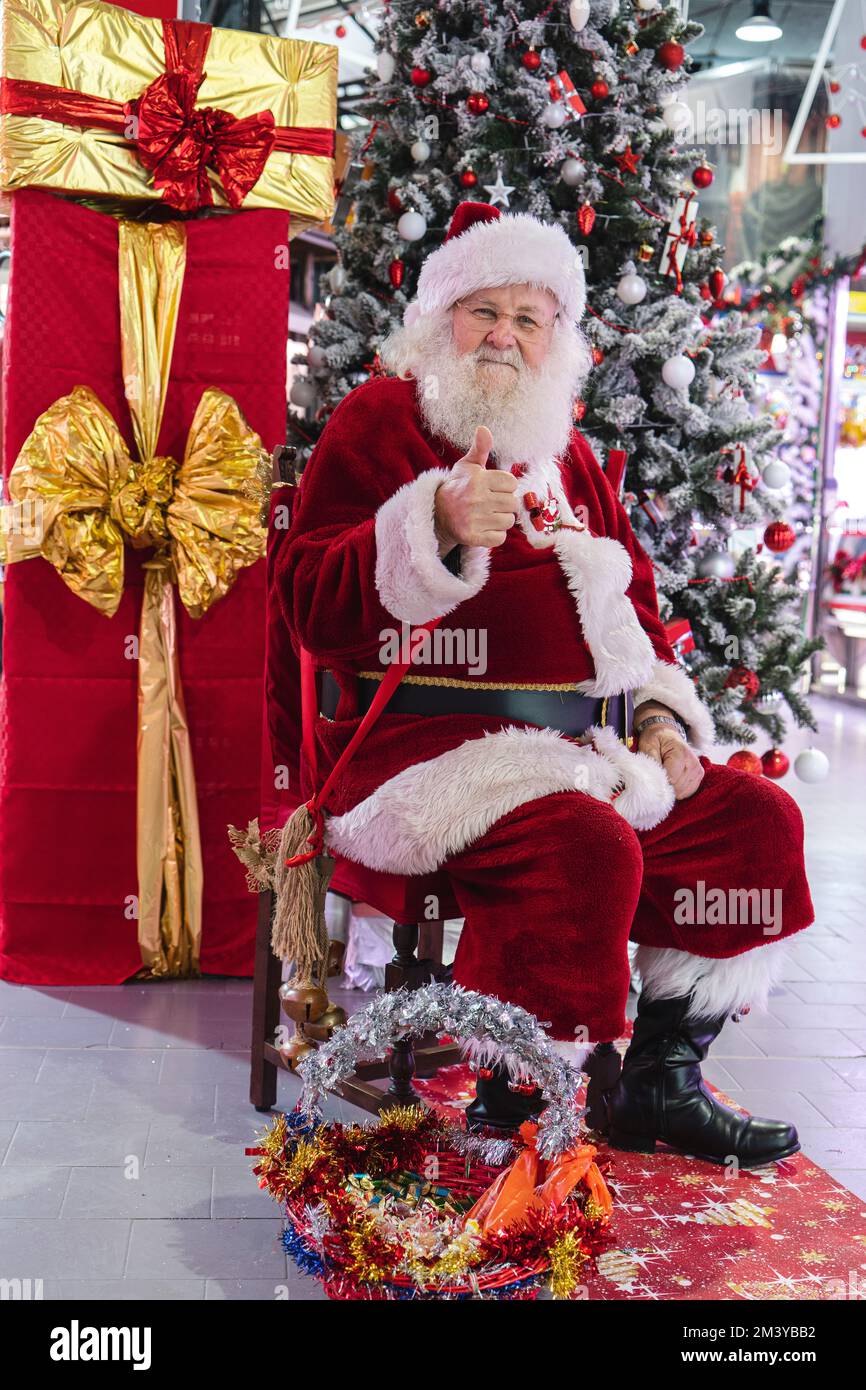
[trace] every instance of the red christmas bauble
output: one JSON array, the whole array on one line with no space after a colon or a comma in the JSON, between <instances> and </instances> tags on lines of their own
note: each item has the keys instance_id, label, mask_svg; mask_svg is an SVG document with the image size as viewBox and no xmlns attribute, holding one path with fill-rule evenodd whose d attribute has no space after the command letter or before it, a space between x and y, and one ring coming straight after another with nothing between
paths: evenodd
<instances>
[{"instance_id":1,"label":"red christmas bauble","mask_svg":"<svg viewBox=\"0 0 866 1390\"><path fill-rule=\"evenodd\" d=\"M761 758L751 750L741 749L732 754L727 761L728 766L743 772L755 775L763 775L763 767Z\"/></svg>"},{"instance_id":2,"label":"red christmas bauble","mask_svg":"<svg viewBox=\"0 0 866 1390\"><path fill-rule=\"evenodd\" d=\"M403 260L399 258L395 258L389 265L389 277L391 285L394 289L398 289L402 286L405 270L405 264Z\"/></svg>"},{"instance_id":3,"label":"red christmas bauble","mask_svg":"<svg viewBox=\"0 0 866 1390\"><path fill-rule=\"evenodd\" d=\"M603 100L609 96L609 85L602 79L597 79L590 85L590 94L594 100Z\"/></svg>"},{"instance_id":4,"label":"red christmas bauble","mask_svg":"<svg viewBox=\"0 0 866 1390\"><path fill-rule=\"evenodd\" d=\"M660 45L656 55L660 63L669 71L675 71L682 66L685 56L685 50L682 45L674 41L669 40Z\"/></svg>"},{"instance_id":5,"label":"red christmas bauble","mask_svg":"<svg viewBox=\"0 0 866 1390\"><path fill-rule=\"evenodd\" d=\"M580 399L575 402L573 409L573 417L576 422L580 422L585 417L587 409L586 401Z\"/></svg>"},{"instance_id":6,"label":"red christmas bauble","mask_svg":"<svg viewBox=\"0 0 866 1390\"><path fill-rule=\"evenodd\" d=\"M402 213L404 209L402 202L396 190L392 188L388 190L386 201L390 210L396 214Z\"/></svg>"},{"instance_id":7,"label":"red christmas bauble","mask_svg":"<svg viewBox=\"0 0 866 1390\"><path fill-rule=\"evenodd\" d=\"M786 552L795 542L796 534L791 526L786 521L774 521L769 524L765 530L763 540L768 549L776 553Z\"/></svg>"},{"instance_id":8,"label":"red christmas bauble","mask_svg":"<svg viewBox=\"0 0 866 1390\"><path fill-rule=\"evenodd\" d=\"M733 669L725 681L725 686L730 689L741 688L745 691L745 699L749 701L753 700L760 690L760 680L755 672L744 666L738 666Z\"/></svg>"},{"instance_id":9,"label":"red christmas bauble","mask_svg":"<svg viewBox=\"0 0 866 1390\"><path fill-rule=\"evenodd\" d=\"M826 118L825 123L826 127L830 129L837 129L841 124L841 116L837 113L833 113Z\"/></svg>"},{"instance_id":10,"label":"red christmas bauble","mask_svg":"<svg viewBox=\"0 0 866 1390\"><path fill-rule=\"evenodd\" d=\"M473 170L469 169L463 171L460 175L460 182L463 188L470 188L476 186L478 182L478 176Z\"/></svg>"},{"instance_id":11,"label":"red christmas bauble","mask_svg":"<svg viewBox=\"0 0 866 1390\"><path fill-rule=\"evenodd\" d=\"M829 83L829 89L831 93L836 94L842 89L839 82L834 80Z\"/></svg>"},{"instance_id":12,"label":"red christmas bauble","mask_svg":"<svg viewBox=\"0 0 866 1390\"><path fill-rule=\"evenodd\" d=\"M579 209L577 215L577 221L579 229L582 235L587 236L591 233L596 217L595 209L589 203L585 203Z\"/></svg>"},{"instance_id":13,"label":"red christmas bauble","mask_svg":"<svg viewBox=\"0 0 866 1390\"><path fill-rule=\"evenodd\" d=\"M336 37L341 38L345 38L347 31L346 26L342 24L338 24L335 29L335 33Z\"/></svg>"},{"instance_id":14,"label":"red christmas bauble","mask_svg":"<svg viewBox=\"0 0 866 1390\"><path fill-rule=\"evenodd\" d=\"M594 365L600 365L604 358L604 353L599 347L593 347L591 351L592 358Z\"/></svg>"},{"instance_id":15,"label":"red christmas bauble","mask_svg":"<svg viewBox=\"0 0 866 1390\"><path fill-rule=\"evenodd\" d=\"M723 271L718 268L714 268L711 272L708 278L708 282L713 298L717 300L721 298L725 285L725 277Z\"/></svg>"},{"instance_id":16,"label":"red christmas bauble","mask_svg":"<svg viewBox=\"0 0 866 1390\"><path fill-rule=\"evenodd\" d=\"M714 297L708 283L703 283L700 287L700 294L703 299L708 300L712 300Z\"/></svg>"},{"instance_id":17,"label":"red christmas bauble","mask_svg":"<svg viewBox=\"0 0 866 1390\"><path fill-rule=\"evenodd\" d=\"M708 187L712 184L714 176L710 167L704 164L695 168L691 175L692 182L696 188L703 189Z\"/></svg>"},{"instance_id":18,"label":"red christmas bauble","mask_svg":"<svg viewBox=\"0 0 866 1390\"><path fill-rule=\"evenodd\" d=\"M771 748L762 755L761 762L764 775L774 780L782 777L789 771L790 761L786 754L779 749Z\"/></svg>"},{"instance_id":19,"label":"red christmas bauble","mask_svg":"<svg viewBox=\"0 0 866 1390\"><path fill-rule=\"evenodd\" d=\"M432 79L432 73L427 69L420 67L414 67L411 71L410 78L412 85L418 88L422 88L429 84Z\"/></svg>"},{"instance_id":20,"label":"red christmas bauble","mask_svg":"<svg viewBox=\"0 0 866 1390\"><path fill-rule=\"evenodd\" d=\"M530 71L535 71L541 66L541 56L534 49L530 49L522 55L522 64L524 68Z\"/></svg>"},{"instance_id":21,"label":"red christmas bauble","mask_svg":"<svg viewBox=\"0 0 866 1390\"><path fill-rule=\"evenodd\" d=\"M483 92L473 92L467 97L466 104L467 108L471 113L476 115L487 113L490 104L488 97Z\"/></svg>"}]
</instances>

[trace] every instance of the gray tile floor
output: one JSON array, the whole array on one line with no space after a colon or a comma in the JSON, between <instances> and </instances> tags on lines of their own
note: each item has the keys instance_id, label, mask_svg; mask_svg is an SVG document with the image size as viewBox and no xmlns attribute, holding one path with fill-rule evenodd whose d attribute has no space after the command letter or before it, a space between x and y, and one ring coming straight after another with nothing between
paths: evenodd
<instances>
[{"instance_id":1,"label":"gray tile floor","mask_svg":"<svg viewBox=\"0 0 866 1390\"><path fill-rule=\"evenodd\" d=\"M319 1299L318 1286L289 1268L278 1242L280 1223L271 1200L257 1189L243 1150L264 1122L247 1101L250 983L212 980L104 988L24 988L0 981L0 1277L42 1279L44 1298L139 1299ZM821 732L816 741L832 759L829 779L813 788L786 777L784 781L805 811L817 923L792 946L789 966L766 1011L726 1027L705 1070L708 1078L754 1112L790 1119L798 1126L806 1152L866 1201L866 714L849 706L818 702ZM293 1105L298 1083L281 1077L280 1103ZM795 734L786 746L792 754L810 740ZM351 1108L335 1102L334 1112L350 1118Z\"/></svg>"}]
</instances>

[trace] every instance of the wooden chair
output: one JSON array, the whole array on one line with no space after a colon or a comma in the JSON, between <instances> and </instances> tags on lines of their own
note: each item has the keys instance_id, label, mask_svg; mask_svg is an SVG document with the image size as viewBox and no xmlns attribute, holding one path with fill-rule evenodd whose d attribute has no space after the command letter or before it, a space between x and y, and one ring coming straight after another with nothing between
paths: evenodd
<instances>
[{"instance_id":1,"label":"wooden chair","mask_svg":"<svg viewBox=\"0 0 866 1390\"><path fill-rule=\"evenodd\" d=\"M385 991L418 987L443 974L442 951L444 919L461 915L446 876L408 877L373 872L348 861L338 861L330 886L356 901L365 901L393 921L394 957L386 968ZM295 808L300 794L297 790L294 799L274 791L273 766L278 763L292 764L292 757L280 754L285 744L298 743L303 733L299 670L295 683L286 674L298 665L279 606L274 583L277 555L288 530L275 524L276 508L292 513L297 495L293 470L295 450L283 446L275 451L275 472L282 485L272 490L268 545L268 610L263 731L261 829L282 824ZM250 1099L258 1111L270 1111L276 1100L278 1068L289 1069L275 1042L280 1013L281 962L273 955L270 944L273 893L260 893L254 963ZM341 1090L346 1099L372 1112L418 1100L412 1082L413 1075L430 1076L440 1067L459 1060L459 1047L429 1038L396 1041L387 1061L362 1065ZM436 920L427 920L431 897L437 904ZM390 1083L387 1090L373 1084L386 1078ZM318 680L314 699L322 698Z\"/></svg>"},{"instance_id":2,"label":"wooden chair","mask_svg":"<svg viewBox=\"0 0 866 1390\"><path fill-rule=\"evenodd\" d=\"M442 949L445 918L461 915L445 874L406 878L375 872L348 861L339 861L331 882L332 889L369 904L393 920L394 957L386 967L385 991L417 988L443 975ZM250 1098L257 1111L270 1111L276 1102L278 1068L289 1069L274 1041L280 1018L279 991L282 965L272 952L270 942L273 893L260 893L254 969ZM461 1053L458 1044L441 1043L432 1035L417 1040L403 1039L395 1041L386 1060L362 1064L340 1090L343 1098L372 1113L419 1100L412 1078L433 1075L439 1068L459 1061ZM438 917L431 921L425 916L431 898L436 901ZM384 1079L390 1082L386 1089L374 1084Z\"/></svg>"}]
</instances>

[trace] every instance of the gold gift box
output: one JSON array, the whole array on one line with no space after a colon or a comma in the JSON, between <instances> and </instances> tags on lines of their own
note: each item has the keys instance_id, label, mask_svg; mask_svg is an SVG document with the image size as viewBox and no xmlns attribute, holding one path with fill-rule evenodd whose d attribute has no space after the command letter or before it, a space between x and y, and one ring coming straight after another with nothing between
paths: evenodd
<instances>
[{"instance_id":1,"label":"gold gift box","mask_svg":"<svg viewBox=\"0 0 866 1390\"><path fill-rule=\"evenodd\" d=\"M134 100L167 69L162 22L95 0L3 0L0 34L4 94L0 110L0 186L4 191L30 186L119 201L151 202L162 197L127 136L94 126L66 124L37 115L11 114L16 79L121 104ZM337 53L335 46L214 27L211 33L195 107L212 107L241 119L269 109L277 128L334 130L336 119ZM243 200L243 208L283 208L292 214L292 233L330 218L334 203L334 160L326 155L272 151L258 180ZM215 207L229 207L218 173L208 167L207 174Z\"/></svg>"}]
</instances>

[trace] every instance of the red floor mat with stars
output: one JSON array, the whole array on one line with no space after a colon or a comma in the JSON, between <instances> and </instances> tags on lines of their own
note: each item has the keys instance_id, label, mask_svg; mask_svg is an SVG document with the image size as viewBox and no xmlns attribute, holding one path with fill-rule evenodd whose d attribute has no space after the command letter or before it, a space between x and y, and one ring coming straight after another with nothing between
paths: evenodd
<instances>
[{"instance_id":1,"label":"red floor mat with stars","mask_svg":"<svg viewBox=\"0 0 866 1390\"><path fill-rule=\"evenodd\" d=\"M616 1245L599 1259L599 1273L587 1283L590 1300L787 1300L866 1299L866 1205L802 1153L780 1163L730 1176L723 1168L665 1150L652 1155L623 1153L600 1144L598 1158L614 1200L613 1231ZM474 1096L474 1079L466 1066L456 1065L414 1083L426 1102L450 1117L458 1116ZM716 1088L712 1088L727 1104L735 1104Z\"/></svg>"}]
</instances>

